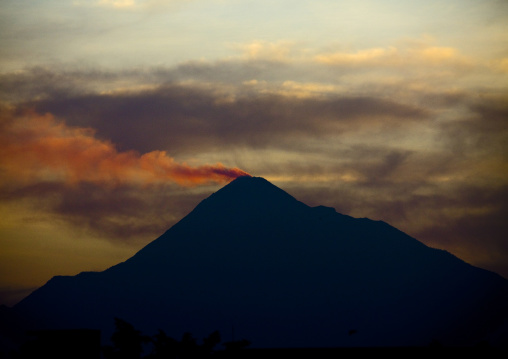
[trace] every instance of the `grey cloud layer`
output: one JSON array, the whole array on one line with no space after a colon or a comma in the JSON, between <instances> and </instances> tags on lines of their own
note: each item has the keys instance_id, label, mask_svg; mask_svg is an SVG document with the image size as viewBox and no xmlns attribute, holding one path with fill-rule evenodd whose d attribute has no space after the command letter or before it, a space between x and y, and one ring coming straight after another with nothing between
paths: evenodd
<instances>
[{"instance_id":1,"label":"grey cloud layer","mask_svg":"<svg viewBox=\"0 0 508 359\"><path fill-rule=\"evenodd\" d=\"M49 112L64 120L70 125L96 128L99 136L110 139L122 148L139 150L143 152L158 149L165 149L171 152L220 146L243 145L252 147L269 145L275 147L290 140L306 139L310 136L324 137L357 131L368 124L379 123L387 129L413 121L425 119L428 115L427 110L414 106L368 96L339 96L331 95L324 98L310 98L306 99L270 94L241 95L232 99L208 90L178 85L165 85L153 90L124 94L57 96L23 105L36 108L41 113Z\"/></svg>"}]
</instances>

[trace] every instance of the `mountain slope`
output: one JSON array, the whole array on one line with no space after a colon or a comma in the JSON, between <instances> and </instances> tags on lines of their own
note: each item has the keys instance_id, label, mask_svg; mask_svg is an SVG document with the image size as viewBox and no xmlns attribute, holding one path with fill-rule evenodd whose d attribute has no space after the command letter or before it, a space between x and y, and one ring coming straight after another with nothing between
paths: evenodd
<instances>
[{"instance_id":1,"label":"mountain slope","mask_svg":"<svg viewBox=\"0 0 508 359\"><path fill-rule=\"evenodd\" d=\"M19 303L14 310L37 317L38 324L50 328L69 328L82 327L101 328L105 334L111 332L114 316L122 318L148 334L162 327L170 335L179 336L187 330L199 337L218 329L226 335L234 328L237 335L246 338L259 347L381 346L426 345L435 340L452 345L466 345L490 338L508 318L508 281L495 274L472 266L444 251L430 248L383 222L352 218L325 207L310 208L262 178L240 177L203 201L187 216L128 260L100 273L82 273L73 277L56 277ZM351 329L357 332L348 336Z\"/></svg>"}]
</instances>

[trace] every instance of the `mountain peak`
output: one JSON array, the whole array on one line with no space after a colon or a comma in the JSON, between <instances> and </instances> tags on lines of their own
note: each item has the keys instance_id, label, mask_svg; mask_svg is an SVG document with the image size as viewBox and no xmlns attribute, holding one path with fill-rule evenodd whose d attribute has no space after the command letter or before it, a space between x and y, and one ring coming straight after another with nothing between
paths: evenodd
<instances>
[{"instance_id":1,"label":"mountain peak","mask_svg":"<svg viewBox=\"0 0 508 359\"><path fill-rule=\"evenodd\" d=\"M308 206L299 201L283 190L261 177L240 176L204 200L196 207L195 211L199 211L207 209L212 211L219 208L222 210L229 209L228 212L242 210L271 212L290 211L296 208L308 208Z\"/></svg>"},{"instance_id":2,"label":"mountain peak","mask_svg":"<svg viewBox=\"0 0 508 359\"><path fill-rule=\"evenodd\" d=\"M275 186L269 182L269 181L262 177L248 176L239 176L221 189L222 190L226 188L241 186L246 189L256 187L265 186L269 185L270 186Z\"/></svg>"},{"instance_id":3,"label":"mountain peak","mask_svg":"<svg viewBox=\"0 0 508 359\"><path fill-rule=\"evenodd\" d=\"M263 177L245 176L240 176L235 179L228 184L219 190L218 192L235 190L238 191L263 191L276 189L280 191L285 193L285 192L271 183Z\"/></svg>"},{"instance_id":4,"label":"mountain peak","mask_svg":"<svg viewBox=\"0 0 508 359\"><path fill-rule=\"evenodd\" d=\"M211 196L219 195L224 196L240 195L239 196L253 195L258 196L268 196L272 199L278 196L294 198L267 180L261 177L241 176L232 181Z\"/></svg>"}]
</instances>

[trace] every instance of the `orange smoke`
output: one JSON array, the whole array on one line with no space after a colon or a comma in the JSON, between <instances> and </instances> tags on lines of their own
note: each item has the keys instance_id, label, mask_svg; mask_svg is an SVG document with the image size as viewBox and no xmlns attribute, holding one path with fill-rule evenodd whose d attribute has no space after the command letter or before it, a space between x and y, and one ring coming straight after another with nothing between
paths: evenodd
<instances>
[{"instance_id":1,"label":"orange smoke","mask_svg":"<svg viewBox=\"0 0 508 359\"><path fill-rule=\"evenodd\" d=\"M40 115L33 113L28 113L18 117L4 116L0 120L0 169L3 181L10 179L23 183L30 183L44 181L56 181L71 185L83 182L105 185L162 183L172 181L184 186L189 186L211 182L223 183L240 176L249 176L249 174L237 168L229 168L219 163L194 167L177 162L164 151L154 151L141 155L134 151L119 152L111 142L97 139L94 130L88 128L70 127L62 122L58 122L50 115Z\"/></svg>"}]
</instances>

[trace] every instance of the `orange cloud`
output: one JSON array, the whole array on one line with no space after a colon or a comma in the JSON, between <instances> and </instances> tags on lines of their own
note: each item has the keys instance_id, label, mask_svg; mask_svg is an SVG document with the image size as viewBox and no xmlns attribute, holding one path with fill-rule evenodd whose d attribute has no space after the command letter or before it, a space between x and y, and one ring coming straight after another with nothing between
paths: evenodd
<instances>
[{"instance_id":1,"label":"orange cloud","mask_svg":"<svg viewBox=\"0 0 508 359\"><path fill-rule=\"evenodd\" d=\"M85 182L108 186L123 184L148 184L174 182L184 186L190 186L212 182L223 183L240 176L249 174L237 168L229 168L219 163L194 167L186 164L177 162L164 151L153 151L142 155L135 151L119 152L113 143L96 138L94 129L67 126L64 122L58 122L50 114L42 115L34 113L26 113L20 116L3 116L0 120L0 170L2 174L2 183L7 181L26 184L44 181L63 183L69 185Z\"/></svg>"}]
</instances>

